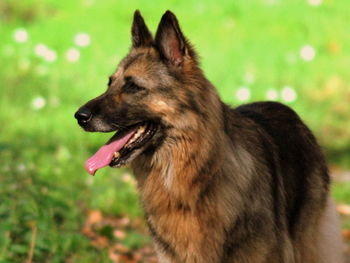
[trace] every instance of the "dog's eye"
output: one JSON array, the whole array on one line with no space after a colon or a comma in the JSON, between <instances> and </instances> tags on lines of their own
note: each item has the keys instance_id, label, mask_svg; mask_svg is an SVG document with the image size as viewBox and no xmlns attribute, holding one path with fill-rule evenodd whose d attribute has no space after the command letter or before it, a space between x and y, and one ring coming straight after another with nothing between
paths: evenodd
<instances>
[{"instance_id":1,"label":"dog's eye","mask_svg":"<svg viewBox=\"0 0 350 263\"><path fill-rule=\"evenodd\" d=\"M140 91L145 90L145 88L141 87L130 81L126 83L122 88L122 90L123 92L131 94L136 93Z\"/></svg>"}]
</instances>

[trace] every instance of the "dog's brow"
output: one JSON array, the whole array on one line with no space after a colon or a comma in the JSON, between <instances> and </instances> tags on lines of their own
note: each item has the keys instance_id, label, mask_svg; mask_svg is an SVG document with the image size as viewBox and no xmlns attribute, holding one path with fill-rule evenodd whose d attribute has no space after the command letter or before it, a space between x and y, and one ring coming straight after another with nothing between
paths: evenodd
<instances>
[{"instance_id":1,"label":"dog's brow","mask_svg":"<svg viewBox=\"0 0 350 263\"><path fill-rule=\"evenodd\" d=\"M126 71L129 66L130 68L130 65L134 63L138 58L144 55L144 53L139 53L129 58L128 59L125 63L124 67L124 71Z\"/></svg>"},{"instance_id":2,"label":"dog's brow","mask_svg":"<svg viewBox=\"0 0 350 263\"><path fill-rule=\"evenodd\" d=\"M147 81L147 80L139 76L132 76L128 75L124 77L124 79L125 83L130 82L136 83L135 84L143 87L147 87L148 86Z\"/></svg>"},{"instance_id":3,"label":"dog's brow","mask_svg":"<svg viewBox=\"0 0 350 263\"><path fill-rule=\"evenodd\" d=\"M129 82L133 80L133 77L131 76L125 76L124 79L125 82Z\"/></svg>"}]
</instances>

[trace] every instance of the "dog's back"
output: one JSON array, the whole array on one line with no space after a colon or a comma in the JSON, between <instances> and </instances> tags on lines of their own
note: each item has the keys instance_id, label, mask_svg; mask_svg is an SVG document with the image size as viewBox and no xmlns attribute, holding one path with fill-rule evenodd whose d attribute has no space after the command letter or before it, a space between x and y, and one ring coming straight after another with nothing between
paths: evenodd
<instances>
[{"instance_id":1,"label":"dog's back","mask_svg":"<svg viewBox=\"0 0 350 263\"><path fill-rule=\"evenodd\" d=\"M326 164L320 148L311 132L304 124L293 110L282 104L274 102L263 102L259 103L254 103L238 107L234 111L242 117L242 123L248 122L249 128L257 128L250 136L260 136L261 147L264 147L265 155L257 157L268 164L269 169L272 176L272 181L275 200L279 209L277 214L282 215L289 233L292 238L298 238L300 224L306 223L311 220L313 216L307 215L303 215L303 211L311 211L315 214L315 218L318 218L317 210L320 212L326 201L330 180ZM237 123L237 120L232 120L233 124ZM250 135L251 131L244 131ZM253 124L246 120L251 120Z\"/></svg>"},{"instance_id":2,"label":"dog's back","mask_svg":"<svg viewBox=\"0 0 350 263\"><path fill-rule=\"evenodd\" d=\"M323 154L314 136L293 110L282 104L274 102L260 102L240 106L235 109L226 110L230 117L227 125L232 125L227 131L229 135L231 129L237 133L237 122L241 133L246 134L246 148L255 147L249 143L251 137L259 137L261 144L253 144L257 147L262 147L266 153L261 156L256 156L258 162L267 163L271 176L270 181L273 200L273 207L276 230L280 236L280 248L286 245L283 258L270 258L268 262L324 262L337 263L342 261L341 253L342 247L341 238L339 234L339 224L332 200L329 196L329 190L330 178ZM233 144L235 144L235 136L231 133ZM237 114L242 118L237 121Z\"/></svg>"}]
</instances>

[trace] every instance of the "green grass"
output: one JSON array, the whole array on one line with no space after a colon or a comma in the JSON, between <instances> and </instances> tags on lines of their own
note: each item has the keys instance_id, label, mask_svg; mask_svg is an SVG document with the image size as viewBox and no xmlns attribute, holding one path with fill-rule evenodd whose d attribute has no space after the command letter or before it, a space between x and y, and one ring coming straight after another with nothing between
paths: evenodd
<instances>
[{"instance_id":1,"label":"green grass","mask_svg":"<svg viewBox=\"0 0 350 263\"><path fill-rule=\"evenodd\" d=\"M224 101L233 105L241 103L235 95L242 85L251 91L250 101L266 99L266 93L270 88L277 92L280 101L284 102L280 95L284 86L291 86L297 95L297 99L289 103L312 128L324 148L330 162L345 168L350 168L350 104L347 100L350 96L348 65L350 58L350 39L348 35L350 6L347 0L324 0L320 6L310 6L306 0L279 0L193 1L150 1L83 0L79 1L29 0L2 0L0 4L0 163L0 262L23 262L27 258L34 225L38 228L33 262L109 262L107 252L101 252L92 247L81 231L88 210L97 209L112 215L129 215L137 219L141 214L134 186L122 180L121 175L128 170L103 169L93 178L87 175L83 167L84 161L105 142L110 135L84 133L76 124L73 114L80 105L103 92L106 87L108 75L112 73L120 59L127 53L130 43L130 25L133 11L139 8L154 33L163 11L170 9L177 14L184 32L194 44L202 58L202 64L207 76L216 86ZM41 42L57 52L57 60L49 63L34 54L34 49ZM350 202L349 184L335 186L334 191L337 201ZM91 44L86 47L75 47L74 38L78 32L87 32L91 38ZM300 51L304 45L310 45L317 51L313 61L307 62L300 58ZM17 28L26 28L30 38L24 43L15 43L13 36ZM74 47L80 51L80 59L74 63L68 62L65 56L68 49ZM33 108L33 101L38 98L44 99L46 105L40 109Z\"/></svg>"}]
</instances>

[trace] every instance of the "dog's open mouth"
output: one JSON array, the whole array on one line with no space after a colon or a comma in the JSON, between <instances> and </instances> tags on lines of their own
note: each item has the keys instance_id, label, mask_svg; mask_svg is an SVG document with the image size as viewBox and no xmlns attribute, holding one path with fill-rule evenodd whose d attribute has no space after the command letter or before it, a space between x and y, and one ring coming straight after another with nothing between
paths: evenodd
<instances>
[{"instance_id":1,"label":"dog's open mouth","mask_svg":"<svg viewBox=\"0 0 350 263\"><path fill-rule=\"evenodd\" d=\"M155 133L157 129L156 125L152 123L140 123L142 124L133 125L124 129L120 130L104 145L91 157L86 161L85 167L89 174L94 175L97 170L108 165L112 167L119 167L126 164L132 155L136 150L141 148L152 138Z\"/></svg>"}]
</instances>

